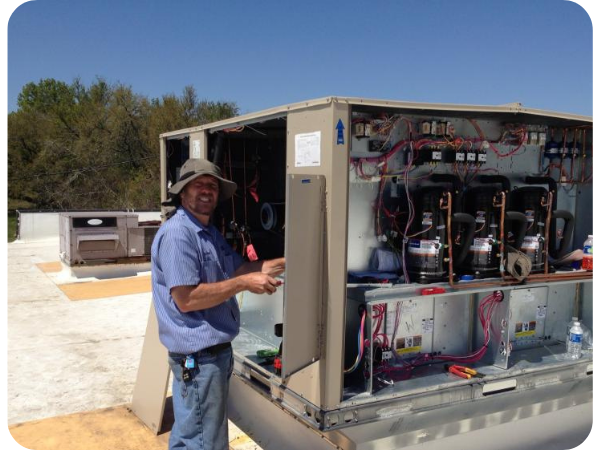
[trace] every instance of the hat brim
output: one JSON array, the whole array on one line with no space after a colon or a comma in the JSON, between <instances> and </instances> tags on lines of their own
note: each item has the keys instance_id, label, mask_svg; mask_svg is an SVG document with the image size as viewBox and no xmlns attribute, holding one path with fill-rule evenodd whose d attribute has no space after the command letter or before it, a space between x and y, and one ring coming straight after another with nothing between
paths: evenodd
<instances>
[{"instance_id":1,"label":"hat brim","mask_svg":"<svg viewBox=\"0 0 600 450\"><path fill-rule=\"evenodd\" d=\"M219 202L224 201L230 199L234 194L237 189L237 184L231 181L220 177L213 174L205 173L197 173L183 180L181 180L176 183L169 188L169 193L175 195L179 195L187 184L192 181L199 177L204 175L208 175L215 178L219 181Z\"/></svg>"}]
</instances>

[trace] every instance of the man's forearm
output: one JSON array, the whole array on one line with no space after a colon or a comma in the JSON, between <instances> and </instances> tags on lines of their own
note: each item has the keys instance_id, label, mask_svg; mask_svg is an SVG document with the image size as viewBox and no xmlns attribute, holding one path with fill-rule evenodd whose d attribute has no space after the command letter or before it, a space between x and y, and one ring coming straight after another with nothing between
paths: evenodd
<instances>
[{"instance_id":1,"label":"man's forearm","mask_svg":"<svg viewBox=\"0 0 600 450\"><path fill-rule=\"evenodd\" d=\"M256 261L246 261L238 268L234 274L234 276L238 276L249 273L256 272L261 272L263 266L264 260L258 260Z\"/></svg>"},{"instance_id":2,"label":"man's forearm","mask_svg":"<svg viewBox=\"0 0 600 450\"><path fill-rule=\"evenodd\" d=\"M231 297L247 288L241 278L236 277L227 280L211 283L201 283L195 287L180 287L187 290L187 292L183 291L183 295L176 295L176 293L172 293L174 298L179 308L183 312L187 312L203 310L219 305Z\"/></svg>"},{"instance_id":3,"label":"man's forearm","mask_svg":"<svg viewBox=\"0 0 600 450\"><path fill-rule=\"evenodd\" d=\"M277 276L281 274L285 269L285 258L275 258L277 259L265 260L259 260L251 262L247 261L242 264L235 273L235 277L241 275L254 272L260 272L268 274L272 276Z\"/></svg>"}]
</instances>

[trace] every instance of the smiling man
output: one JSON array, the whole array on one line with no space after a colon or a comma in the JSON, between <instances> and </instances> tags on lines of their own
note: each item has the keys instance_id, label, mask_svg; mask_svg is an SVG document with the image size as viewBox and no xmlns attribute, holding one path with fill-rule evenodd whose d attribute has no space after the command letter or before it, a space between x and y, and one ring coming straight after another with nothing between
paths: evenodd
<instances>
[{"instance_id":1,"label":"smiling man","mask_svg":"<svg viewBox=\"0 0 600 450\"><path fill-rule=\"evenodd\" d=\"M182 167L179 181L170 188L171 199L178 207L174 215L161 226L152 245L152 281L153 301L159 325L160 340L169 350L169 362L173 375L173 403L175 420L169 442L169 449L228 449L228 443L226 407L229 381L233 366L231 342L239 332L239 310L235 294L246 290L259 294L272 294L280 283L274 278L285 270L285 258L264 261L244 262L240 255L236 254L210 221L218 202L232 198L237 184L223 178L218 167L206 160L190 159Z\"/></svg>"}]
</instances>

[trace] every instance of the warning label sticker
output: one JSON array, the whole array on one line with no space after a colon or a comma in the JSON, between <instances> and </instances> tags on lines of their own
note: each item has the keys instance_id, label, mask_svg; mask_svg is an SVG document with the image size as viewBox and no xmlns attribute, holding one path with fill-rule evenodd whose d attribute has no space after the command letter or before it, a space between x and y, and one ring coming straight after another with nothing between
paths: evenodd
<instances>
[{"instance_id":1,"label":"warning label sticker","mask_svg":"<svg viewBox=\"0 0 600 450\"><path fill-rule=\"evenodd\" d=\"M418 335L419 336L409 336L396 339L396 351L398 354L402 354L419 352L422 347L422 336Z\"/></svg>"},{"instance_id":2,"label":"warning label sticker","mask_svg":"<svg viewBox=\"0 0 600 450\"><path fill-rule=\"evenodd\" d=\"M535 321L531 321L527 322L517 322L515 326L515 337L526 337L535 335L536 326L537 322Z\"/></svg>"},{"instance_id":3,"label":"warning label sticker","mask_svg":"<svg viewBox=\"0 0 600 450\"><path fill-rule=\"evenodd\" d=\"M476 223L484 223L486 222L485 217L485 211L477 211L476 213L476 217L475 219Z\"/></svg>"}]
</instances>

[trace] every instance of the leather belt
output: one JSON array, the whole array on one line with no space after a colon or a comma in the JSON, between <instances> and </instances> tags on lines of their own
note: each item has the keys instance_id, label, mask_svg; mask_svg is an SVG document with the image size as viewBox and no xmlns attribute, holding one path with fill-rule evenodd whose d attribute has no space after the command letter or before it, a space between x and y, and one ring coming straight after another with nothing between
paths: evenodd
<instances>
[{"instance_id":1,"label":"leather belt","mask_svg":"<svg viewBox=\"0 0 600 450\"><path fill-rule=\"evenodd\" d=\"M231 343L229 342L225 342L227 343L222 343L211 346L201 350L197 353L208 353L214 356L227 349L231 348Z\"/></svg>"}]
</instances>

